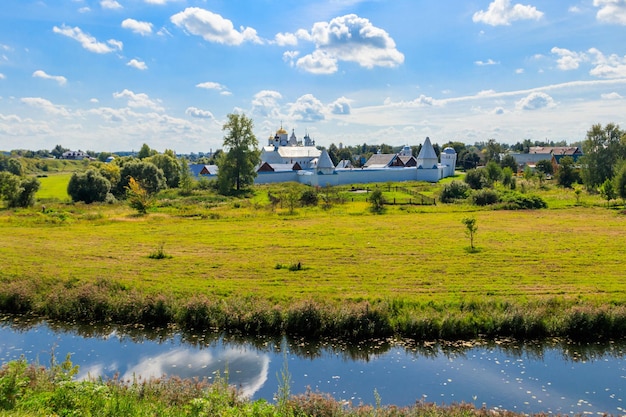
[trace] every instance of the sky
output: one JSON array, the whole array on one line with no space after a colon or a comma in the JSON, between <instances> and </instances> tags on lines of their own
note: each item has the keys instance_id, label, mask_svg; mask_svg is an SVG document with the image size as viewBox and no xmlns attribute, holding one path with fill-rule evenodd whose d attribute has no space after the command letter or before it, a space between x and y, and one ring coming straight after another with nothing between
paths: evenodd
<instances>
[{"instance_id":1,"label":"sky","mask_svg":"<svg viewBox=\"0 0 626 417\"><path fill-rule=\"evenodd\" d=\"M369 144L420 145L427 136L434 143L495 141L512 144L525 139L580 142L593 124L615 123L626 129L626 0L411 0L2 0L0 11L0 149L52 149L58 144L73 150L114 151L138 150L145 143L160 152L170 148L178 153L207 152L221 148L224 135L223 126L229 113L242 113L253 120L259 145L265 145L281 126L301 139L307 132L320 146Z\"/></svg>"}]
</instances>

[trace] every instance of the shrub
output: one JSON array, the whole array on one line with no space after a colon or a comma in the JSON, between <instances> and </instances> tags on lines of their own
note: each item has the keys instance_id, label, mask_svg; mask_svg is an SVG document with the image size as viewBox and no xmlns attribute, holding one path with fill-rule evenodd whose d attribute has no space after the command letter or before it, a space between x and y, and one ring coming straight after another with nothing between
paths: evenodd
<instances>
[{"instance_id":1,"label":"shrub","mask_svg":"<svg viewBox=\"0 0 626 417\"><path fill-rule=\"evenodd\" d=\"M507 209L536 209L547 208L547 204L541 197L533 195L526 195L516 192L508 192L502 195L501 200L504 203L503 207Z\"/></svg>"},{"instance_id":2,"label":"shrub","mask_svg":"<svg viewBox=\"0 0 626 417\"><path fill-rule=\"evenodd\" d=\"M464 179L465 183L467 183L471 188L475 190L479 190L487 186L489 183L486 173L483 169L471 169L468 170Z\"/></svg>"},{"instance_id":3,"label":"shrub","mask_svg":"<svg viewBox=\"0 0 626 417\"><path fill-rule=\"evenodd\" d=\"M147 190L132 177L130 177L129 180L128 185L126 188L127 192L127 196L130 207L135 209L141 214L146 214L149 207L152 205L153 201L151 196Z\"/></svg>"},{"instance_id":4,"label":"shrub","mask_svg":"<svg viewBox=\"0 0 626 417\"><path fill-rule=\"evenodd\" d=\"M68 193L74 202L81 201L89 204L93 202L100 202L105 201L111 189L111 185L110 181L98 172L91 169L83 173L74 173L70 179L67 189Z\"/></svg>"},{"instance_id":5,"label":"shrub","mask_svg":"<svg viewBox=\"0 0 626 417\"><path fill-rule=\"evenodd\" d=\"M34 205L35 201L35 195L41 185L38 179L34 177L20 177L8 172L0 172L0 198L7 201L9 207L28 207Z\"/></svg>"},{"instance_id":6,"label":"shrub","mask_svg":"<svg viewBox=\"0 0 626 417\"><path fill-rule=\"evenodd\" d=\"M442 190L439 198L441 202L445 203L449 203L458 200L465 199L468 197L470 188L466 183L459 181L454 180L448 184L445 184Z\"/></svg>"},{"instance_id":7,"label":"shrub","mask_svg":"<svg viewBox=\"0 0 626 417\"><path fill-rule=\"evenodd\" d=\"M371 212L377 214L381 214L384 210L385 199L384 198L381 190L379 189L375 189L377 190L373 191L369 199L371 204L370 208Z\"/></svg>"},{"instance_id":8,"label":"shrub","mask_svg":"<svg viewBox=\"0 0 626 417\"><path fill-rule=\"evenodd\" d=\"M499 201L499 196L497 192L493 190L489 189L476 190L472 195L472 200L473 204L480 206L492 205Z\"/></svg>"},{"instance_id":9,"label":"shrub","mask_svg":"<svg viewBox=\"0 0 626 417\"><path fill-rule=\"evenodd\" d=\"M313 189L306 189L306 190L302 192L300 199L300 203L305 206L315 206L318 204L319 198L317 192Z\"/></svg>"},{"instance_id":10,"label":"shrub","mask_svg":"<svg viewBox=\"0 0 626 417\"><path fill-rule=\"evenodd\" d=\"M132 177L137 182L150 194L154 194L166 188L167 184L162 170L152 163L144 161L131 161L125 163L122 167L120 173L120 180L115 191L117 197L124 196L129 185L130 178Z\"/></svg>"}]
</instances>

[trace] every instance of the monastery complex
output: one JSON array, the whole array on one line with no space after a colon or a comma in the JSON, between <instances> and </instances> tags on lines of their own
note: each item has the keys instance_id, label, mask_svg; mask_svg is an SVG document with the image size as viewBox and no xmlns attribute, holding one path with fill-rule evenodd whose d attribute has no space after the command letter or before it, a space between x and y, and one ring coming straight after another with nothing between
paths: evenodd
<instances>
[{"instance_id":1,"label":"monastery complex","mask_svg":"<svg viewBox=\"0 0 626 417\"><path fill-rule=\"evenodd\" d=\"M457 155L453 148L447 147L442 152L440 161L428 137L424 141L422 148L416 159L407 144L399 154L374 154L362 168L353 168L343 160L335 167L326 150L317 149L314 142L307 133L300 141L294 133L289 134L282 126L261 150L261 162L254 183L261 184L294 181L313 186L340 185L346 184L396 181L421 181L436 182L443 178L454 175Z\"/></svg>"},{"instance_id":2,"label":"monastery complex","mask_svg":"<svg viewBox=\"0 0 626 417\"><path fill-rule=\"evenodd\" d=\"M335 166L327 151L318 149L307 133L302 139L298 139L292 130L291 136L282 126L274 135L269 137L267 144L261 148L261 161L257 169L256 184L263 184L285 182L295 182L315 186L330 186L361 183L413 181L436 182L443 178L454 175L457 155L453 148L447 147L442 151L439 159L428 136L425 140L417 158L412 155L411 148L407 145L398 154L374 154L363 167L355 168L347 161L341 161ZM212 176L217 174L217 165L191 165L190 168L196 176Z\"/></svg>"}]
</instances>

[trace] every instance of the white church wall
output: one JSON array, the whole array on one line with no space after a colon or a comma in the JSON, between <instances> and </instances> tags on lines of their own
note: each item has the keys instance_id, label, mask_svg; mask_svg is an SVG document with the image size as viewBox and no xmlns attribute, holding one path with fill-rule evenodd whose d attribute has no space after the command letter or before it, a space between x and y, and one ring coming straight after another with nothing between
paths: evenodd
<instances>
[{"instance_id":1,"label":"white church wall","mask_svg":"<svg viewBox=\"0 0 626 417\"><path fill-rule=\"evenodd\" d=\"M295 181L298 181L297 171L285 171L283 172L258 172L256 177L254 181L255 184L264 184Z\"/></svg>"}]
</instances>

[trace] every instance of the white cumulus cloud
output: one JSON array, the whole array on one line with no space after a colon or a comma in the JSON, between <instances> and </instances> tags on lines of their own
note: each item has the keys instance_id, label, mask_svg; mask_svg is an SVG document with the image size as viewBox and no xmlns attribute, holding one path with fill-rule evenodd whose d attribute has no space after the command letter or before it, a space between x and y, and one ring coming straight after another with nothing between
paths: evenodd
<instances>
[{"instance_id":1,"label":"white cumulus cloud","mask_svg":"<svg viewBox=\"0 0 626 417\"><path fill-rule=\"evenodd\" d=\"M613 54L606 56L602 52L595 48L591 48L588 52L594 56L593 61L594 67L590 72L591 75L603 78L619 78L626 77L626 56L621 57L617 54Z\"/></svg>"},{"instance_id":2,"label":"white cumulus cloud","mask_svg":"<svg viewBox=\"0 0 626 417\"><path fill-rule=\"evenodd\" d=\"M290 106L290 116L296 120L304 122L317 122L325 119L324 110L324 105L315 97L311 94L306 94L295 100L297 101Z\"/></svg>"},{"instance_id":3,"label":"white cumulus cloud","mask_svg":"<svg viewBox=\"0 0 626 417\"><path fill-rule=\"evenodd\" d=\"M100 4L103 9L120 9L124 7L120 4L120 3L115 0L100 0Z\"/></svg>"},{"instance_id":4,"label":"white cumulus cloud","mask_svg":"<svg viewBox=\"0 0 626 417\"><path fill-rule=\"evenodd\" d=\"M148 69L147 65L145 62L137 60L138 59L131 59L126 65L143 71Z\"/></svg>"},{"instance_id":5,"label":"white cumulus cloud","mask_svg":"<svg viewBox=\"0 0 626 417\"><path fill-rule=\"evenodd\" d=\"M221 91L225 89L225 88L222 84L215 82L203 82L205 83L200 83L196 85L196 87L204 89L215 90Z\"/></svg>"},{"instance_id":6,"label":"white cumulus cloud","mask_svg":"<svg viewBox=\"0 0 626 417\"><path fill-rule=\"evenodd\" d=\"M479 60L474 62L476 66L487 66L500 64L497 62L492 59L489 59L486 61Z\"/></svg>"},{"instance_id":7,"label":"white cumulus cloud","mask_svg":"<svg viewBox=\"0 0 626 417\"><path fill-rule=\"evenodd\" d=\"M626 25L626 0L594 0L593 5L599 8L596 16L598 20L603 22L622 25Z\"/></svg>"},{"instance_id":8,"label":"white cumulus cloud","mask_svg":"<svg viewBox=\"0 0 626 417\"><path fill-rule=\"evenodd\" d=\"M129 107L136 108L146 108L151 109L157 111L162 111L164 110L160 103L160 100L154 100L150 99L148 95L144 93L135 93L125 88L122 92L117 92L113 94L113 97L117 99L128 99L127 103Z\"/></svg>"},{"instance_id":9,"label":"white cumulus cloud","mask_svg":"<svg viewBox=\"0 0 626 417\"><path fill-rule=\"evenodd\" d=\"M230 45L239 45L247 41L258 43L262 43L255 29L247 27L236 30L230 20L224 18L220 15L204 9L195 7L190 7L170 17L172 23L181 28L194 35L200 36L209 42Z\"/></svg>"},{"instance_id":10,"label":"white cumulus cloud","mask_svg":"<svg viewBox=\"0 0 626 417\"><path fill-rule=\"evenodd\" d=\"M5 79L6 77L4 74L0 73L0 79Z\"/></svg>"},{"instance_id":11,"label":"white cumulus cloud","mask_svg":"<svg viewBox=\"0 0 626 417\"><path fill-rule=\"evenodd\" d=\"M31 107L40 109L49 114L67 117L67 116L71 115L66 108L62 106L56 105L46 99L37 97L26 97L21 99L21 102Z\"/></svg>"},{"instance_id":12,"label":"white cumulus cloud","mask_svg":"<svg viewBox=\"0 0 626 417\"><path fill-rule=\"evenodd\" d=\"M283 97L279 92L271 90L262 90L254 95L252 102L252 113L265 117L278 118L280 113L280 106L278 102Z\"/></svg>"},{"instance_id":13,"label":"white cumulus cloud","mask_svg":"<svg viewBox=\"0 0 626 417\"><path fill-rule=\"evenodd\" d=\"M537 110L545 108L550 108L556 105L552 97L546 93L540 92L534 92L516 102L516 108L520 110Z\"/></svg>"},{"instance_id":14,"label":"white cumulus cloud","mask_svg":"<svg viewBox=\"0 0 626 417\"><path fill-rule=\"evenodd\" d=\"M195 107L188 107L185 112L188 115L194 118L206 119L210 119L212 120L214 119L214 115L209 111L200 109Z\"/></svg>"},{"instance_id":15,"label":"white cumulus cloud","mask_svg":"<svg viewBox=\"0 0 626 417\"><path fill-rule=\"evenodd\" d=\"M473 17L473 21L477 23L480 22L493 26L506 25L510 25L512 21L523 20L538 20L543 16L543 12L537 10L535 6L518 4L511 5L510 0L494 0L489 6L487 10L474 13Z\"/></svg>"},{"instance_id":16,"label":"white cumulus cloud","mask_svg":"<svg viewBox=\"0 0 626 417\"><path fill-rule=\"evenodd\" d=\"M552 53L558 55L559 57L557 60L558 68L562 70L569 70L578 69L581 63L588 59L585 53L580 53L568 50L563 48L553 47L551 50Z\"/></svg>"},{"instance_id":17,"label":"white cumulus cloud","mask_svg":"<svg viewBox=\"0 0 626 417\"><path fill-rule=\"evenodd\" d=\"M349 115L351 112L351 101L345 97L341 97L336 100L330 105L330 109L332 114L343 115Z\"/></svg>"},{"instance_id":18,"label":"white cumulus cloud","mask_svg":"<svg viewBox=\"0 0 626 417\"><path fill-rule=\"evenodd\" d=\"M136 20L131 18L127 18L122 22L121 27L132 31L143 36L148 35L152 33L152 23L141 21Z\"/></svg>"},{"instance_id":19,"label":"white cumulus cloud","mask_svg":"<svg viewBox=\"0 0 626 417\"><path fill-rule=\"evenodd\" d=\"M317 50L310 54L305 56L297 60L296 65L297 67L314 74L334 74L338 69L337 59L333 55L321 50Z\"/></svg>"},{"instance_id":20,"label":"white cumulus cloud","mask_svg":"<svg viewBox=\"0 0 626 417\"><path fill-rule=\"evenodd\" d=\"M397 50L395 42L386 31L373 25L368 19L353 14L334 18L329 22L318 22L314 24L310 32L300 30L296 32L296 37L315 43L316 49L313 53L304 56L297 61L297 66L306 71L319 74L329 74L338 71L338 61L354 62L363 67L370 69L376 67L396 67L404 62L404 55Z\"/></svg>"},{"instance_id":21,"label":"white cumulus cloud","mask_svg":"<svg viewBox=\"0 0 626 417\"><path fill-rule=\"evenodd\" d=\"M279 33L275 35L275 43L280 46L294 46L298 44L298 39L296 35L291 33Z\"/></svg>"},{"instance_id":22,"label":"white cumulus cloud","mask_svg":"<svg viewBox=\"0 0 626 417\"><path fill-rule=\"evenodd\" d=\"M83 48L91 52L102 54L109 53L122 49L123 45L120 41L110 40L105 43L99 41L94 37L84 32L78 27L74 27L72 28L64 25L60 27L54 26L53 28L53 32L68 37L77 41L81 44Z\"/></svg>"},{"instance_id":23,"label":"white cumulus cloud","mask_svg":"<svg viewBox=\"0 0 626 417\"><path fill-rule=\"evenodd\" d=\"M66 77L62 76L56 76L50 75L45 72L42 70L36 70L32 75L33 77L38 78L46 79L55 81L60 85L64 85L68 82L67 81Z\"/></svg>"}]
</instances>

